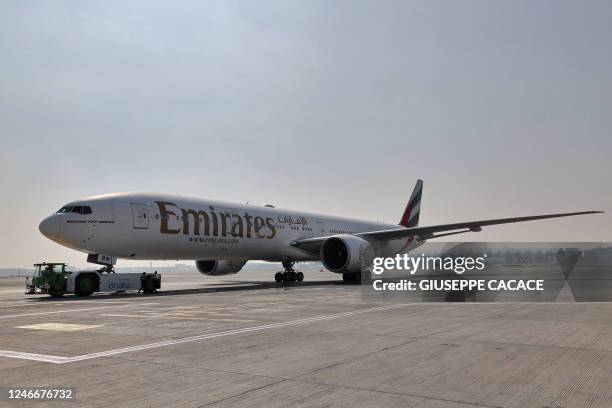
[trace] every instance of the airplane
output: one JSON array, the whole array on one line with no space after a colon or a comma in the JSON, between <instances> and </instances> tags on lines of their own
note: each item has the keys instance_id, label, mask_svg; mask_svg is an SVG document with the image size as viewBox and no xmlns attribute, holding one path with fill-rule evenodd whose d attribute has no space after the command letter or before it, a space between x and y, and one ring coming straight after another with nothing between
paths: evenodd
<instances>
[{"instance_id":1,"label":"airplane","mask_svg":"<svg viewBox=\"0 0 612 408\"><path fill-rule=\"evenodd\" d=\"M274 274L276 282L302 280L304 274L293 269L295 262L320 261L327 270L342 275L344 282L359 282L363 272L375 257L385 257L412 251L427 240L469 232L477 232L486 226L598 213L603 211L585 211L454 223L441 225L419 226L423 180L418 180L398 224L375 222L275 208L273 205L257 206L172 195L144 193L117 193L95 196L68 203L40 223L39 229L43 235L59 244L88 254L87 261L104 265L111 271L117 259L148 260L194 260L198 271L205 275L222 275L238 273L250 259L281 263L285 271Z\"/></svg>"}]
</instances>

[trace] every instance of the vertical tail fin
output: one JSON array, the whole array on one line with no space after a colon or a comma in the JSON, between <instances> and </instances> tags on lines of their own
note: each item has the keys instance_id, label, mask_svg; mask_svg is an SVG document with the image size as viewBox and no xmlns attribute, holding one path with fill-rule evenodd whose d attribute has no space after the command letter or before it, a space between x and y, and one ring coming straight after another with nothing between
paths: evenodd
<instances>
[{"instance_id":1,"label":"vertical tail fin","mask_svg":"<svg viewBox=\"0 0 612 408\"><path fill-rule=\"evenodd\" d=\"M423 182L421 179L418 179L408 203L401 219L399 225L409 228L418 226L420 211L420 207L422 194Z\"/></svg>"}]
</instances>

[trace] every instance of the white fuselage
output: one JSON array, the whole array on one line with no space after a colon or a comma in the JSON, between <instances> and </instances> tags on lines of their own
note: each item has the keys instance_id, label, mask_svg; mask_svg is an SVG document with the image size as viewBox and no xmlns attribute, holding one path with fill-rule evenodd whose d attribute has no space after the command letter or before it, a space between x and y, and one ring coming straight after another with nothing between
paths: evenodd
<instances>
[{"instance_id":1,"label":"white fuselage","mask_svg":"<svg viewBox=\"0 0 612 408\"><path fill-rule=\"evenodd\" d=\"M280 261L285 260L304 261L321 259L318 253L306 251L291 245L293 241L317 237L404 228L398 225L372 222L259 206L229 203L188 197L156 194L118 193L92 197L67 204L58 212L43 220L39 228L45 236L65 246L91 254L105 254L116 258L147 260L212 260L223 259ZM415 247L411 239L398 239L376 246L380 256L386 256Z\"/></svg>"}]
</instances>

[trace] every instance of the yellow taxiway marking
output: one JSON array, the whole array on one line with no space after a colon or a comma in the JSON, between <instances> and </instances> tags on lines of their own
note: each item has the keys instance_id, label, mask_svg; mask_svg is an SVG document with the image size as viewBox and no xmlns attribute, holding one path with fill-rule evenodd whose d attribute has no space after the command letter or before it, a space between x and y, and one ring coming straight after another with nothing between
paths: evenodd
<instances>
[{"instance_id":1,"label":"yellow taxiway marking","mask_svg":"<svg viewBox=\"0 0 612 408\"><path fill-rule=\"evenodd\" d=\"M61 331L66 331L68 332L84 330L100 327L102 325L90 325L74 324L60 323L56 323L48 322L50 323L32 324L33 325L18 326L15 328L30 329L40 330Z\"/></svg>"}]
</instances>

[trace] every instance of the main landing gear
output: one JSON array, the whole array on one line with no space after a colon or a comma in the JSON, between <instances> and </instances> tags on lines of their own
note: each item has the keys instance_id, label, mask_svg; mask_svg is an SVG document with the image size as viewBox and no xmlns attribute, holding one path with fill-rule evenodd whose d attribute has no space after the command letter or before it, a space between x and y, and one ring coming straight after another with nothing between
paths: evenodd
<instances>
[{"instance_id":1,"label":"main landing gear","mask_svg":"<svg viewBox=\"0 0 612 408\"><path fill-rule=\"evenodd\" d=\"M282 264L285 270L284 272L277 272L275 275L275 281L280 283L281 282L288 282L303 281L305 275L301 272L297 272L293 269L294 261L284 260Z\"/></svg>"},{"instance_id":2,"label":"main landing gear","mask_svg":"<svg viewBox=\"0 0 612 408\"><path fill-rule=\"evenodd\" d=\"M103 268L98 269L98 272L103 273L105 272L110 274L111 273L115 273L114 267L112 264L108 264L102 267Z\"/></svg>"}]
</instances>

